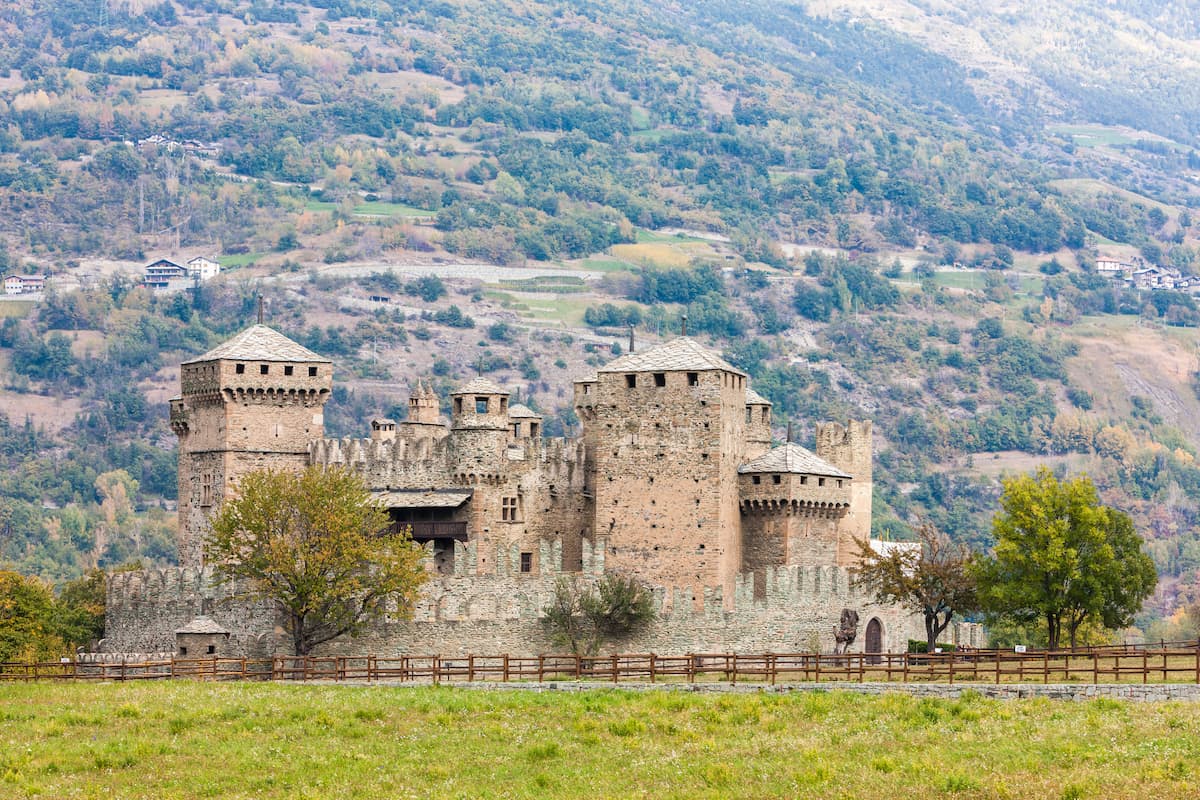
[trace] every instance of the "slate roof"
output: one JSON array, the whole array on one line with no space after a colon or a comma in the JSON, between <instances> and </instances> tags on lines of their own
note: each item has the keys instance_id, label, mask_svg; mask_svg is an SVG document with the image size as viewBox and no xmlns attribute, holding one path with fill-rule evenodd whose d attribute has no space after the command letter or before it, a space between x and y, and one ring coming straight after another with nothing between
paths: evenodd
<instances>
[{"instance_id":1,"label":"slate roof","mask_svg":"<svg viewBox=\"0 0 1200 800\"><path fill-rule=\"evenodd\" d=\"M593 371L583 377L575 378L572 383L594 383L598 381L598 372Z\"/></svg>"},{"instance_id":2,"label":"slate roof","mask_svg":"<svg viewBox=\"0 0 1200 800\"><path fill-rule=\"evenodd\" d=\"M509 407L508 414L509 418L518 418L541 419L542 415L534 411L528 407L522 404L514 404Z\"/></svg>"},{"instance_id":3,"label":"slate roof","mask_svg":"<svg viewBox=\"0 0 1200 800\"><path fill-rule=\"evenodd\" d=\"M329 363L329 359L322 357L273 329L261 324L255 324L201 356L182 362L186 364L218 360Z\"/></svg>"},{"instance_id":4,"label":"slate roof","mask_svg":"<svg viewBox=\"0 0 1200 800\"><path fill-rule=\"evenodd\" d=\"M739 467L738 472L742 474L751 473L783 473L806 474L844 478L852 478L852 476L831 465L808 450L794 443L788 443L775 448L763 455Z\"/></svg>"},{"instance_id":5,"label":"slate roof","mask_svg":"<svg viewBox=\"0 0 1200 800\"><path fill-rule=\"evenodd\" d=\"M490 380L482 377L476 377L453 392L454 395L467 394L481 394L502 395L507 396L511 394L510 391Z\"/></svg>"},{"instance_id":6,"label":"slate roof","mask_svg":"<svg viewBox=\"0 0 1200 800\"><path fill-rule=\"evenodd\" d=\"M176 634L221 634L228 635L230 632L208 616L201 616L195 618L185 626L175 631Z\"/></svg>"},{"instance_id":7,"label":"slate roof","mask_svg":"<svg viewBox=\"0 0 1200 800\"><path fill-rule=\"evenodd\" d=\"M472 490L455 491L437 490L400 490L373 491L373 497L386 507L391 508L456 508L461 505L473 495Z\"/></svg>"},{"instance_id":8,"label":"slate roof","mask_svg":"<svg viewBox=\"0 0 1200 800\"><path fill-rule=\"evenodd\" d=\"M668 342L645 351L626 354L600 368L599 372L605 373L634 372L698 371L722 370L743 376L747 374L734 367L710 350L689 337L679 337Z\"/></svg>"},{"instance_id":9,"label":"slate roof","mask_svg":"<svg viewBox=\"0 0 1200 800\"><path fill-rule=\"evenodd\" d=\"M747 405L755 404L756 405L772 405L772 402L763 397L751 388L747 387L746 392L746 399L745 401Z\"/></svg>"}]
</instances>

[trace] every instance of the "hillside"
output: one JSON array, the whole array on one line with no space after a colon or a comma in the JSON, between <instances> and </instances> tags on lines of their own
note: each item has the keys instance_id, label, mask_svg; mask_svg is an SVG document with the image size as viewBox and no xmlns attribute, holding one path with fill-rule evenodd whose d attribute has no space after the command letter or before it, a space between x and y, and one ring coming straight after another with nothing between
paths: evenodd
<instances>
[{"instance_id":1,"label":"hillside","mask_svg":"<svg viewBox=\"0 0 1200 800\"><path fill-rule=\"evenodd\" d=\"M687 312L690 328L752 374L756 388L775 402L780 437L791 420L805 443L816 419L871 416L880 435L876 529L899 537L924 516L976 546L986 546L1000 475L1045 463L1090 472L1109 500L1136 515L1164 578L1162 593L1142 627L1200 596L1198 513L1197 303L1186 292L1127 289L1094 272L1098 256L1195 273L1200 49L1171 4L1045 2L1034 9L928 3L609 2L291 2L105 3L20 0L0 10L0 271L49 273L54 289L36 303L0 301L0 557L58 580L94 563L173 559L174 452L164 402L176 390L176 365L249 322L262 291L271 323L337 362L339 381L327 419L333 434L362 433L371 414L403 415L408 384L430 376L444 396L455 382L484 371L548 414L548 434L571 431L570 380L624 348L631 322L644 343L672 335ZM206 254L220 259L224 276L194 292L152 294L133 285L144 262Z\"/></svg>"}]
</instances>

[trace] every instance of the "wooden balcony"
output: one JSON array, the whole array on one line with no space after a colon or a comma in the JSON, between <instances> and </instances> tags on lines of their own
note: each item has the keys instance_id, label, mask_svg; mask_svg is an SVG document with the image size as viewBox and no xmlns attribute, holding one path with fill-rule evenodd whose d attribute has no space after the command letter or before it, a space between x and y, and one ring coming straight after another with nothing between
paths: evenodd
<instances>
[{"instance_id":1,"label":"wooden balcony","mask_svg":"<svg viewBox=\"0 0 1200 800\"><path fill-rule=\"evenodd\" d=\"M404 529L411 526L411 536L415 541L448 540L468 541L466 522L456 521L394 521L384 532L391 534L398 534Z\"/></svg>"}]
</instances>

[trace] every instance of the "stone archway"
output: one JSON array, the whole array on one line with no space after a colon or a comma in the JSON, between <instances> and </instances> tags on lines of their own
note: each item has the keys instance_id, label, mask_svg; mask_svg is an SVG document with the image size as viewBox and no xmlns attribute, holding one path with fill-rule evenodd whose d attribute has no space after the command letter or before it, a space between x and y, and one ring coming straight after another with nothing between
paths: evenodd
<instances>
[{"instance_id":1,"label":"stone archway","mask_svg":"<svg viewBox=\"0 0 1200 800\"><path fill-rule=\"evenodd\" d=\"M883 652L883 625L877 617L873 617L868 623L866 627L864 646L864 652L867 654L878 654ZM868 658L868 663L875 664L880 663L880 659L877 657Z\"/></svg>"}]
</instances>

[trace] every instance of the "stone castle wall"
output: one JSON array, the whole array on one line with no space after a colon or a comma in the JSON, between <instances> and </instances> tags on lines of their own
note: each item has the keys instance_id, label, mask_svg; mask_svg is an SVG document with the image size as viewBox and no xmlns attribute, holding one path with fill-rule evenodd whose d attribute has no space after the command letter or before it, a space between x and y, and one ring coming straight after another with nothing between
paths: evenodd
<instances>
[{"instance_id":1,"label":"stone castle wall","mask_svg":"<svg viewBox=\"0 0 1200 800\"><path fill-rule=\"evenodd\" d=\"M645 633L631 640L611 643L610 651L662 653L832 651L841 609L852 608L860 614L859 636L850 651L863 651L867 621L876 616L883 624L883 650L905 650L909 638L924 638L921 618L875 603L851 586L848 571L840 567L792 567L768 568L756 599L753 574L738 575L732 600L727 602L720 588L707 589L701 598L681 589L655 591L660 616ZM530 655L555 651L543 628L542 611L550 602L560 573L520 574L518 547L514 546L496 561L492 574L476 575L478 554L473 544L456 546L454 575L433 576L423 589L410 619L385 618L357 637L344 637L323 647L321 654L360 655L438 654L457 657L468 653ZM217 583L211 570L172 569L113 574L109 580L106 622L110 635L102 645L106 652L174 651L174 631L205 613L231 632L229 654L259 656L286 652L287 643L269 605L238 600L236 588ZM591 582L604 573L605 546L584 543L579 581ZM983 646L978 626L959 626L945 637L973 646ZM541 563L560 563L559 543L542 543Z\"/></svg>"}]
</instances>

